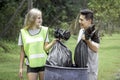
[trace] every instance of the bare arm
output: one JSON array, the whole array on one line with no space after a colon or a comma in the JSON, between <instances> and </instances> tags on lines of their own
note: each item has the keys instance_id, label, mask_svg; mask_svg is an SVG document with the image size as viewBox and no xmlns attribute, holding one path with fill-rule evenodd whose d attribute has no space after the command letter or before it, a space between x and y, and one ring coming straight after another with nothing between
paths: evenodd
<instances>
[{"instance_id":1,"label":"bare arm","mask_svg":"<svg viewBox=\"0 0 120 80\"><path fill-rule=\"evenodd\" d=\"M20 59L20 68L23 68L24 58L25 55L24 52L23 46L21 46Z\"/></svg>"},{"instance_id":2,"label":"bare arm","mask_svg":"<svg viewBox=\"0 0 120 80\"><path fill-rule=\"evenodd\" d=\"M20 56L20 60L19 73L19 77L22 78L23 77L22 73L23 75L23 66L25 53L24 52L23 46L21 46Z\"/></svg>"},{"instance_id":3,"label":"bare arm","mask_svg":"<svg viewBox=\"0 0 120 80\"><path fill-rule=\"evenodd\" d=\"M97 53L99 48L99 44L95 42L93 42L90 40L85 40L85 41L90 49Z\"/></svg>"},{"instance_id":4,"label":"bare arm","mask_svg":"<svg viewBox=\"0 0 120 80\"><path fill-rule=\"evenodd\" d=\"M99 48L99 44L90 40L85 40L85 36L83 35L82 39L86 42L89 48L96 53L97 53Z\"/></svg>"},{"instance_id":5,"label":"bare arm","mask_svg":"<svg viewBox=\"0 0 120 80\"><path fill-rule=\"evenodd\" d=\"M50 43L46 42L45 42L44 46L44 50L47 51L55 44L57 39L53 39Z\"/></svg>"}]
</instances>

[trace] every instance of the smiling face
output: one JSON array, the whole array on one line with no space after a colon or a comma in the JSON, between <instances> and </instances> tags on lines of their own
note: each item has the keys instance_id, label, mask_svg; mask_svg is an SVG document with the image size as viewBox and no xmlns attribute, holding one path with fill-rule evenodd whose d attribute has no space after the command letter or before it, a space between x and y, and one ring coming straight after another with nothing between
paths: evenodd
<instances>
[{"instance_id":1,"label":"smiling face","mask_svg":"<svg viewBox=\"0 0 120 80\"><path fill-rule=\"evenodd\" d=\"M84 17L86 16L81 14L79 18L80 27L86 29L91 25L91 19L87 19Z\"/></svg>"},{"instance_id":2,"label":"smiling face","mask_svg":"<svg viewBox=\"0 0 120 80\"><path fill-rule=\"evenodd\" d=\"M27 13L25 19L25 23L24 21L26 29L30 29L39 28L42 24L42 12L38 9L34 8L32 9Z\"/></svg>"},{"instance_id":3,"label":"smiling face","mask_svg":"<svg viewBox=\"0 0 120 80\"><path fill-rule=\"evenodd\" d=\"M41 13L36 17L35 24L37 26L43 25L42 24L42 20L43 22L42 17L42 13Z\"/></svg>"}]
</instances>

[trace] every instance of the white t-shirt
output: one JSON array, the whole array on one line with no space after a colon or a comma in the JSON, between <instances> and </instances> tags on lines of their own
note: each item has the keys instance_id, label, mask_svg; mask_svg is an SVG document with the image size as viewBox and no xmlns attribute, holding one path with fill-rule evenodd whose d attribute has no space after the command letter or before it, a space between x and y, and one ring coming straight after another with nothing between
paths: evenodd
<instances>
[{"instance_id":1,"label":"white t-shirt","mask_svg":"<svg viewBox=\"0 0 120 80\"><path fill-rule=\"evenodd\" d=\"M96 53L93 51L88 47L88 65L87 63L88 67L88 72L94 72L97 76L98 72L98 53ZM78 41L76 42L79 42L84 34L85 29L84 31L84 29L80 29L78 37ZM91 42L97 47L99 47L99 43L97 43L93 41Z\"/></svg>"},{"instance_id":2,"label":"white t-shirt","mask_svg":"<svg viewBox=\"0 0 120 80\"><path fill-rule=\"evenodd\" d=\"M79 30L78 38L77 43L80 41L83 35L85 30L83 28Z\"/></svg>"}]
</instances>

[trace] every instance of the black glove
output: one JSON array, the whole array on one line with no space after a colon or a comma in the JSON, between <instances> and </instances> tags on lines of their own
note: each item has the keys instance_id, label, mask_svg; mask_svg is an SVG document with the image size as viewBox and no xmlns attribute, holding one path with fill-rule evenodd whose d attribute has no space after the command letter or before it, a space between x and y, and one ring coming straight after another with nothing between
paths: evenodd
<instances>
[{"instance_id":1,"label":"black glove","mask_svg":"<svg viewBox=\"0 0 120 80\"><path fill-rule=\"evenodd\" d=\"M91 34L95 29L95 25L93 24L85 30L85 39L88 40L91 38Z\"/></svg>"},{"instance_id":2,"label":"black glove","mask_svg":"<svg viewBox=\"0 0 120 80\"><path fill-rule=\"evenodd\" d=\"M89 40L91 38L90 34L86 31L85 32L85 40Z\"/></svg>"}]
</instances>

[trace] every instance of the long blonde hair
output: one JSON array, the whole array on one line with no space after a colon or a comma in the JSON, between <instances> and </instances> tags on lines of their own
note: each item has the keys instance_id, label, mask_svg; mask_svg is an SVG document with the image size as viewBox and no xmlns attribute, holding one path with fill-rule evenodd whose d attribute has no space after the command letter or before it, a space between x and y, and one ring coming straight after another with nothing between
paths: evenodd
<instances>
[{"instance_id":1,"label":"long blonde hair","mask_svg":"<svg viewBox=\"0 0 120 80\"><path fill-rule=\"evenodd\" d=\"M33 26L35 23L35 21L38 15L42 14L42 13L39 9L35 8L32 8L26 15L25 17L24 26L25 29L29 29L29 28L33 27Z\"/></svg>"}]
</instances>

